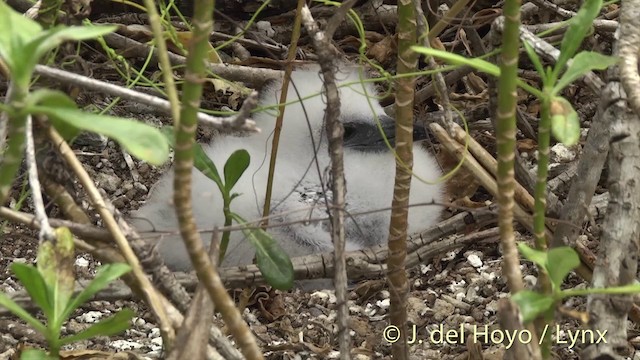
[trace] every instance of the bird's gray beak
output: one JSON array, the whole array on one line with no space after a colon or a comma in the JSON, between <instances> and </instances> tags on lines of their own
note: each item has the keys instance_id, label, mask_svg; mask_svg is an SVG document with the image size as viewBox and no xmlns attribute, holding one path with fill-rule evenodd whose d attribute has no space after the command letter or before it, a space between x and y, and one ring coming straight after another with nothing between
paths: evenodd
<instances>
[{"instance_id":1,"label":"bird's gray beak","mask_svg":"<svg viewBox=\"0 0 640 360\"><path fill-rule=\"evenodd\" d=\"M391 147L395 146L395 120L387 115L381 115L378 117L380 126L370 121L350 121L344 123L345 134L344 135L344 147L367 152L374 151L383 151L388 149L385 137ZM420 124L414 124L413 139L418 142L427 138L425 128Z\"/></svg>"}]
</instances>

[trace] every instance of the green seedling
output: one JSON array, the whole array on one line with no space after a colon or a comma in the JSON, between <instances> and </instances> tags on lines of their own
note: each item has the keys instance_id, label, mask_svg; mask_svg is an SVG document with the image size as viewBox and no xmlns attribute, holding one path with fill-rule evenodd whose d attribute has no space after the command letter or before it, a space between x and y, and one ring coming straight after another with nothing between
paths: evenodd
<instances>
[{"instance_id":1,"label":"green seedling","mask_svg":"<svg viewBox=\"0 0 640 360\"><path fill-rule=\"evenodd\" d=\"M222 196L225 220L224 227L232 226L234 220L238 224L243 226L243 233L256 250L256 264L269 284L277 289L286 290L292 288L294 275L293 266L289 257L277 241L263 229L249 226L246 220L239 215L231 211L231 204L234 198L242 195L232 191L240 178L246 170L250 163L250 155L246 150L240 149L231 154L224 165L223 179L218 171L216 166L199 144L195 143L193 148L194 154L194 166L203 174L215 183ZM220 261L223 260L230 238L230 232L224 230L220 245ZM172 127L168 126L161 129L170 144L174 144Z\"/></svg>"},{"instance_id":2,"label":"green seedling","mask_svg":"<svg viewBox=\"0 0 640 360\"><path fill-rule=\"evenodd\" d=\"M539 292L528 290L524 290L514 294L512 298L518 305L524 321L529 322L541 315L553 310L556 305L560 303L566 298L573 296L582 296L592 294L606 294L615 295L632 294L640 292L640 284L635 284L623 286L594 289L576 289L562 290L561 287L563 281L570 272L579 266L580 260L575 250L569 247L561 247L553 248L548 251L540 251L532 248L523 243L519 243L518 248L523 257L531 261L548 274L551 282L552 288L551 294L544 294Z\"/></svg>"},{"instance_id":3,"label":"green seedling","mask_svg":"<svg viewBox=\"0 0 640 360\"><path fill-rule=\"evenodd\" d=\"M74 261L74 254L73 237L68 228L61 227L56 230L56 243L47 241L40 246L37 257L37 266L15 263L11 264L11 270L24 287L34 303L39 307L46 319L46 323L41 322L2 292L0 295L0 306L4 307L23 320L35 330L42 334L46 340L49 348L48 353L40 350L33 350L23 353L22 357L45 359L50 358L58 358L61 347L66 344L91 338L97 336L107 336L119 333L127 329L134 312L129 309L124 309L112 316L90 326L77 334L61 338L61 331L62 327L76 309L89 300L95 294L117 278L131 270L127 264L108 264L99 268L93 280L81 291L73 297L75 278L73 269Z\"/></svg>"}]
</instances>

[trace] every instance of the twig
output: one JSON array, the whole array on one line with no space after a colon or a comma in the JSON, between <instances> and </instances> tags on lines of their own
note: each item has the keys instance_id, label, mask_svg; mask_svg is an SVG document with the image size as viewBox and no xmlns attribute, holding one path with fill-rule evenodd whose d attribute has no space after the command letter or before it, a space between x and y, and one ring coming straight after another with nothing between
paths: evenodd
<instances>
[{"instance_id":1,"label":"twig","mask_svg":"<svg viewBox=\"0 0 640 360\"><path fill-rule=\"evenodd\" d=\"M53 127L50 127L48 134L52 141L58 148L61 155L77 176L88 195L94 207L100 215L106 227L110 232L127 262L132 268L132 272L149 305L155 314L160 328L166 341L172 342L175 335L173 328L171 326L164 308L157 293L143 271L139 262L117 224L111 213L106 209L105 204L98 190L90 177L67 143Z\"/></svg>"},{"instance_id":2,"label":"twig","mask_svg":"<svg viewBox=\"0 0 640 360\"><path fill-rule=\"evenodd\" d=\"M443 126L445 128L452 134L454 121L451 112L451 104L449 98L449 94L444 76L443 76L441 71L435 71L433 76L434 78L433 83L436 91L440 98L440 102L444 110L444 116L440 118ZM428 29L428 24L421 5L420 1L414 1L416 16L418 36L418 40L422 46L430 48L431 46L428 37L428 33L424 32ZM433 57L429 56L427 60L430 69L437 70L438 66Z\"/></svg>"},{"instance_id":3,"label":"twig","mask_svg":"<svg viewBox=\"0 0 640 360\"><path fill-rule=\"evenodd\" d=\"M298 0L296 9L298 16L295 17L291 36L291 43L287 55L287 63L282 81L282 86L280 90L280 94L278 110L278 114L273 131L273 135L269 163L263 208L263 217L267 217L270 213L274 178L282 126L283 121L286 110L285 104L287 101L290 82L293 69L292 63L295 59L297 50L297 45L300 37L301 23L301 16L299 15L304 4L304 0ZM263 224L265 226L269 223L267 218Z\"/></svg>"},{"instance_id":4,"label":"twig","mask_svg":"<svg viewBox=\"0 0 640 360\"><path fill-rule=\"evenodd\" d=\"M318 57L324 80L324 88L326 92L327 104L325 115L330 157L331 161L332 175L333 210L330 215L331 225L331 232L334 249L335 272L334 281L337 303L338 339L340 351L340 360L350 360L351 340L348 323L349 315L347 304L347 279L345 249L344 212L346 185L344 174L344 155L343 142L344 128L339 120L340 110L340 100L335 78L335 55L332 50L331 39L332 33L337 26L339 13L343 16L356 1L348 0L340 7L340 11L331 19L332 26L327 34L320 31L315 22L308 7L304 6L301 13L304 25L311 37L312 42Z\"/></svg>"},{"instance_id":5,"label":"twig","mask_svg":"<svg viewBox=\"0 0 640 360\"><path fill-rule=\"evenodd\" d=\"M259 88L267 82L271 80L282 78L282 71L244 66L219 64L215 64L207 62L206 66L208 70L220 77L232 81L238 81L253 85L254 87ZM148 45L139 42L115 33L104 35L105 42L110 46L127 50L127 53L139 57L146 58L151 52L153 59L157 59L157 49ZM177 65L182 65L186 64L186 57L170 53L168 55L172 64Z\"/></svg>"},{"instance_id":6,"label":"twig","mask_svg":"<svg viewBox=\"0 0 640 360\"><path fill-rule=\"evenodd\" d=\"M35 72L42 76L68 84L84 88L119 97L157 108L170 115L171 105L167 100L151 95L143 93L116 85L77 74L43 65L36 65ZM219 130L234 130L257 131L255 122L249 119L248 113L256 106L245 108L243 103L243 106L237 115L226 117L217 117L209 115L205 113L199 112L197 116L199 123L209 125ZM257 96L252 93L245 102L249 101L252 102Z\"/></svg>"},{"instance_id":7,"label":"twig","mask_svg":"<svg viewBox=\"0 0 640 360\"><path fill-rule=\"evenodd\" d=\"M26 141L26 160L27 164L29 181L32 192L32 197L35 210L35 216L40 224L39 239L40 242L47 241L54 241L56 237L55 233L49 223L44 204L39 180L35 155L35 150L32 124L33 126L32 115L27 115L25 131Z\"/></svg>"}]
</instances>

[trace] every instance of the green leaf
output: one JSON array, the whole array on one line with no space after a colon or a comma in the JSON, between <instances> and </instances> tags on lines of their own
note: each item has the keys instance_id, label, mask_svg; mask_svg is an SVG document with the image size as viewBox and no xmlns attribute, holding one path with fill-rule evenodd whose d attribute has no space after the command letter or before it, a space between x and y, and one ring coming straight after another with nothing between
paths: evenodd
<instances>
[{"instance_id":1,"label":"green leaf","mask_svg":"<svg viewBox=\"0 0 640 360\"><path fill-rule=\"evenodd\" d=\"M576 145L580 138L580 122L578 114L567 100L561 97L554 97L551 103L551 127L552 133L557 140L568 146Z\"/></svg>"},{"instance_id":2,"label":"green leaf","mask_svg":"<svg viewBox=\"0 0 640 360\"><path fill-rule=\"evenodd\" d=\"M109 137L115 140L132 155L153 165L161 165L168 159L169 151L168 142L158 129L146 124L137 121L111 116L88 113L76 109L62 108L51 106L33 106L33 112L38 113L42 113L58 121L66 123L79 129L95 132Z\"/></svg>"},{"instance_id":3,"label":"green leaf","mask_svg":"<svg viewBox=\"0 0 640 360\"><path fill-rule=\"evenodd\" d=\"M250 156L248 152L244 149L240 149L231 154L226 162L224 167L225 185L227 192L230 192L249 165L250 161Z\"/></svg>"},{"instance_id":4,"label":"green leaf","mask_svg":"<svg viewBox=\"0 0 640 360\"><path fill-rule=\"evenodd\" d=\"M160 131L167 141L170 147L173 148L175 147L175 142L173 126L169 125L165 125L160 128Z\"/></svg>"},{"instance_id":5,"label":"green leaf","mask_svg":"<svg viewBox=\"0 0 640 360\"><path fill-rule=\"evenodd\" d=\"M419 46L412 46L411 49L418 53L435 57L443 60L451 64L458 65L468 65L478 70L497 77L500 75L500 71L499 67L487 61L477 58L467 58L459 55L436 49Z\"/></svg>"},{"instance_id":6,"label":"green leaf","mask_svg":"<svg viewBox=\"0 0 640 360\"><path fill-rule=\"evenodd\" d=\"M585 0L582 6L577 13L570 21L570 23L563 38L560 49L561 53L555 66L555 72L557 75L570 58L573 57L577 50L581 45L583 40L590 29L594 20L598 15L602 6L603 0Z\"/></svg>"},{"instance_id":7,"label":"green leaf","mask_svg":"<svg viewBox=\"0 0 640 360\"><path fill-rule=\"evenodd\" d=\"M57 47L64 42L69 41L79 41L97 38L117 30L117 26L109 25L77 26L69 26L59 25L42 32L36 37L26 44L25 50L31 57L33 64L32 69L41 57L42 57L49 51Z\"/></svg>"},{"instance_id":8,"label":"green leaf","mask_svg":"<svg viewBox=\"0 0 640 360\"><path fill-rule=\"evenodd\" d=\"M31 299L43 312L48 319L52 318L53 305L50 300L46 284L40 273L36 267L19 263L11 263L11 269L15 275L25 288Z\"/></svg>"},{"instance_id":9,"label":"green leaf","mask_svg":"<svg viewBox=\"0 0 640 360\"><path fill-rule=\"evenodd\" d=\"M20 358L22 360L51 360L58 359L60 358L54 356L50 356L46 351L38 349L26 349L21 351Z\"/></svg>"},{"instance_id":10,"label":"green leaf","mask_svg":"<svg viewBox=\"0 0 640 360\"><path fill-rule=\"evenodd\" d=\"M89 339L96 336L108 336L115 335L124 331L130 327L130 322L135 314L132 310L125 308L113 316L96 323L84 330L74 335L61 339L61 344L67 344L83 340Z\"/></svg>"},{"instance_id":11,"label":"green leaf","mask_svg":"<svg viewBox=\"0 0 640 360\"><path fill-rule=\"evenodd\" d=\"M42 32L42 27L36 22L15 11L3 1L0 1L0 41L0 58L2 58L10 70L12 78L22 84L28 83L30 79L31 73L26 71L24 64L30 62L30 57L34 54L24 53L25 44Z\"/></svg>"},{"instance_id":12,"label":"green leaf","mask_svg":"<svg viewBox=\"0 0 640 360\"><path fill-rule=\"evenodd\" d=\"M0 306L5 308L23 320L27 323L33 328L37 331L44 335L48 331L45 325L41 323L28 312L21 307L7 296L4 293L0 292Z\"/></svg>"},{"instance_id":13,"label":"green leaf","mask_svg":"<svg viewBox=\"0 0 640 360\"><path fill-rule=\"evenodd\" d=\"M543 66L541 61L534 49L531 47L527 41L523 41L523 45L529 58L534 66L539 75L543 80L543 84L544 83L544 79L546 79L546 73Z\"/></svg>"},{"instance_id":14,"label":"green leaf","mask_svg":"<svg viewBox=\"0 0 640 360\"><path fill-rule=\"evenodd\" d=\"M67 227L60 227L55 230L57 241L53 242L47 241L42 243L39 248L37 258L37 268L45 283L48 293L48 297L52 307L52 316L48 319L54 328L60 327L65 320L62 315L73 293L75 280L74 271L74 251L73 236Z\"/></svg>"},{"instance_id":15,"label":"green leaf","mask_svg":"<svg viewBox=\"0 0 640 360\"><path fill-rule=\"evenodd\" d=\"M577 79L592 70L603 70L617 63L620 58L600 54L595 52L584 51L577 54L573 59L566 71L554 87L551 95L556 95L560 93L560 91Z\"/></svg>"},{"instance_id":16,"label":"green leaf","mask_svg":"<svg viewBox=\"0 0 640 360\"><path fill-rule=\"evenodd\" d=\"M256 251L256 264L267 281L272 287L282 290L289 290L293 285L294 275L293 266L289 257L277 241L272 238L267 232L259 228L245 228L241 230L254 247ZM231 213L232 217L240 224L246 224L245 220L237 214Z\"/></svg>"},{"instance_id":17,"label":"green leaf","mask_svg":"<svg viewBox=\"0 0 640 360\"><path fill-rule=\"evenodd\" d=\"M202 173L206 176L214 181L217 185L220 191L224 191L225 188L216 166L213 162L207 155L199 143L195 143L193 148L194 154L194 166Z\"/></svg>"},{"instance_id":18,"label":"green leaf","mask_svg":"<svg viewBox=\"0 0 640 360\"><path fill-rule=\"evenodd\" d=\"M546 269L547 263L547 256L548 256L546 252L537 250L530 247L524 242L518 242L517 246L522 256L531 261L542 268Z\"/></svg>"},{"instance_id":19,"label":"green leaf","mask_svg":"<svg viewBox=\"0 0 640 360\"><path fill-rule=\"evenodd\" d=\"M512 296L512 300L518 305L522 316L525 323L532 321L541 314L549 310L554 305L554 301L553 297L527 290L522 290Z\"/></svg>"},{"instance_id":20,"label":"green leaf","mask_svg":"<svg viewBox=\"0 0 640 360\"><path fill-rule=\"evenodd\" d=\"M69 303L64 316L66 318L77 308L87 301L96 293L107 286L111 282L130 271L131 267L127 264L121 263L113 263L101 266L97 271L93 280Z\"/></svg>"},{"instance_id":21,"label":"green leaf","mask_svg":"<svg viewBox=\"0 0 640 360\"><path fill-rule=\"evenodd\" d=\"M553 285L556 290L560 290L560 287L565 277L573 270L579 266L580 260L575 250L570 247L557 247L549 250L547 255L548 261L547 270Z\"/></svg>"},{"instance_id":22,"label":"green leaf","mask_svg":"<svg viewBox=\"0 0 640 360\"><path fill-rule=\"evenodd\" d=\"M220 190L224 192L224 185L217 169L215 165L207 155L200 144L196 142L193 147L194 155L194 166L203 174L215 182ZM175 147L175 143L173 126L162 126L161 131L168 141L171 147Z\"/></svg>"},{"instance_id":23,"label":"green leaf","mask_svg":"<svg viewBox=\"0 0 640 360\"><path fill-rule=\"evenodd\" d=\"M27 99L27 104L25 111L30 112L32 106L42 105L52 107L61 107L73 109L77 109L76 103L66 94L58 90L54 90L43 88L41 89L37 89L30 93ZM49 119L53 125L65 140L69 141L77 136L81 132L75 127L70 125L65 122L59 121L54 118Z\"/></svg>"}]
</instances>

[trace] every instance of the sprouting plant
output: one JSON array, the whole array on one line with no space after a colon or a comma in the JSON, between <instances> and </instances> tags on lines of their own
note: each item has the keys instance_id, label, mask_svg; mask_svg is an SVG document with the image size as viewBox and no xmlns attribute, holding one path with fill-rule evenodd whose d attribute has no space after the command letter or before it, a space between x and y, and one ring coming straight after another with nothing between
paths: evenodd
<instances>
[{"instance_id":1,"label":"sprouting plant","mask_svg":"<svg viewBox=\"0 0 640 360\"><path fill-rule=\"evenodd\" d=\"M223 226L227 227L232 225L234 221L243 226L243 232L247 240L251 242L256 251L256 264L268 283L275 288L283 290L292 288L294 275L292 262L287 254L273 237L263 229L253 226L248 226L247 220L231 210L231 204L234 198L242 195L231 191L250 164L250 155L246 150L240 149L231 154L225 163L223 174L224 178L220 176L216 166L199 144L195 143L193 148L194 154L194 166L203 174L215 183L222 196L225 221ZM224 257L230 238L230 231L224 231L220 244L220 262ZM173 130L171 126L163 127L163 132L169 142L173 144Z\"/></svg>"},{"instance_id":2,"label":"sprouting plant","mask_svg":"<svg viewBox=\"0 0 640 360\"><path fill-rule=\"evenodd\" d=\"M522 256L531 261L548 274L552 287L551 293L547 294L529 290L523 290L513 295L512 299L518 304L524 321L528 322L543 314L553 309L566 298L574 296L582 296L592 294L604 294L615 295L640 293L640 284L635 284L623 286L603 288L579 289L562 290L561 287L563 281L570 272L579 266L580 260L575 250L570 247L558 247L545 251L535 250L523 243L517 245Z\"/></svg>"},{"instance_id":3,"label":"sprouting plant","mask_svg":"<svg viewBox=\"0 0 640 360\"><path fill-rule=\"evenodd\" d=\"M43 335L49 347L48 354L40 350L31 350L22 354L23 358L27 356L31 359L52 357L59 358L59 351L63 345L97 336L107 336L122 332L129 326L129 322L134 315L133 311L129 309L124 309L112 316L90 326L77 334L61 338L61 331L64 324L76 309L86 302L96 293L107 286L111 282L129 271L130 267L126 264L107 264L98 269L94 278L82 291L74 297L75 278L73 269L74 263L74 248L72 235L68 229L63 227L56 229L57 242L43 242L38 251L37 260L37 267L16 262L11 265L11 270L23 285L34 303L39 307L46 318L46 323L41 322L2 292L0 295L0 305L6 308L23 320L34 329Z\"/></svg>"}]
</instances>

